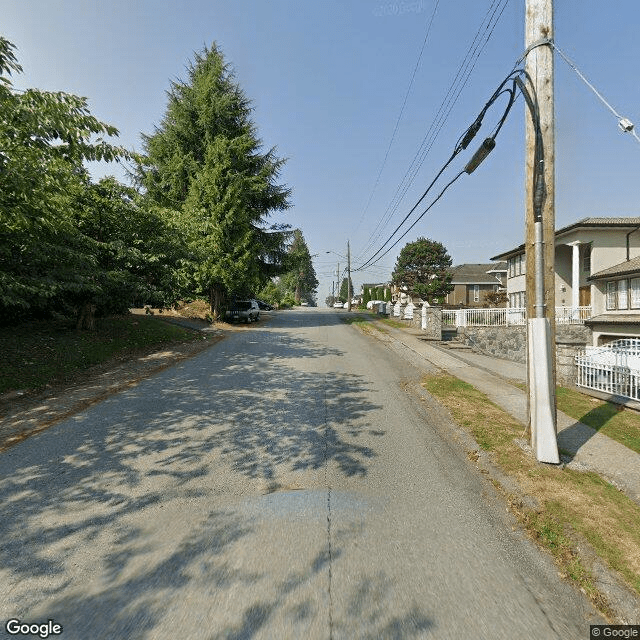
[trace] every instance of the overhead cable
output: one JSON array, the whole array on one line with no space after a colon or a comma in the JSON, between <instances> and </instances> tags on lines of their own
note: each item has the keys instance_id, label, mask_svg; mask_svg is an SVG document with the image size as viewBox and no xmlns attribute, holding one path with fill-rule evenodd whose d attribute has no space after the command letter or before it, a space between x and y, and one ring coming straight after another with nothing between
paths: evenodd
<instances>
[{"instance_id":1,"label":"overhead cable","mask_svg":"<svg viewBox=\"0 0 640 640\"><path fill-rule=\"evenodd\" d=\"M555 49L562 58L574 71L618 120L618 126L623 132L630 133L639 143L640 140L632 122L628 118L621 116L587 79L576 66L553 41L550 41L551 46Z\"/></svg>"},{"instance_id":2,"label":"overhead cable","mask_svg":"<svg viewBox=\"0 0 640 640\"><path fill-rule=\"evenodd\" d=\"M403 177L383 215L372 233L368 242L358 258L368 251L381 236L383 230L396 212L424 162L457 101L468 81L478 59L489 40L509 0L492 0L491 4L447 92L409 167ZM484 25L484 35L480 35ZM457 86L460 78L460 86ZM488 35L484 36L488 30Z\"/></svg>"},{"instance_id":3,"label":"overhead cable","mask_svg":"<svg viewBox=\"0 0 640 640\"><path fill-rule=\"evenodd\" d=\"M431 27L440 1L436 0L433 11L428 23L427 28L417 60L412 73L408 87L405 93L404 99L399 113L381 165L376 178L375 182L355 231L354 236L359 228L368 210L375 192L379 184L382 173L386 165L389 154L397 133L414 81L416 74L420 64L427 41L431 31Z\"/></svg>"},{"instance_id":4,"label":"overhead cable","mask_svg":"<svg viewBox=\"0 0 640 640\"><path fill-rule=\"evenodd\" d=\"M511 71L494 92L474 121L459 138L450 157L436 175L425 191L379 249L363 264L355 270L360 270L377 262L376 258L380 255L380 258L396 246L399 240L385 251L385 247L392 241L394 237L431 190L439 178L456 157L460 153L467 148L479 131L486 113L490 108L503 93L508 93L510 97L509 101L492 137L486 139L482 146L463 170L446 187L400 238L401 240L440 198L449 187L464 173L471 173L495 145L495 137L503 125L515 101L516 94L513 76L521 70ZM511 81L513 87L509 89L503 88Z\"/></svg>"}]
</instances>

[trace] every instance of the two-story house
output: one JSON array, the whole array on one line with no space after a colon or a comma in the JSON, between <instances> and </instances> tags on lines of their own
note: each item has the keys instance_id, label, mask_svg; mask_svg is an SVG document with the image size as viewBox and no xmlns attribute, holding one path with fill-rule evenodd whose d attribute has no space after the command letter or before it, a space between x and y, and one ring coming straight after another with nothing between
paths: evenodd
<instances>
[{"instance_id":1,"label":"two-story house","mask_svg":"<svg viewBox=\"0 0 640 640\"><path fill-rule=\"evenodd\" d=\"M449 305L475 307L482 307L487 301L487 294L504 289L506 283L507 263L503 261L497 263L475 264L462 264L453 267L449 270L452 276L451 283L454 289L446 296L445 303Z\"/></svg>"},{"instance_id":2,"label":"two-story house","mask_svg":"<svg viewBox=\"0 0 640 640\"><path fill-rule=\"evenodd\" d=\"M640 337L640 217L593 217L584 219L555 231L555 291L556 307L565 313L581 315L593 331L593 344L597 345L619 337ZM507 261L507 290L509 307L524 307L526 303L524 244L491 259Z\"/></svg>"}]
</instances>

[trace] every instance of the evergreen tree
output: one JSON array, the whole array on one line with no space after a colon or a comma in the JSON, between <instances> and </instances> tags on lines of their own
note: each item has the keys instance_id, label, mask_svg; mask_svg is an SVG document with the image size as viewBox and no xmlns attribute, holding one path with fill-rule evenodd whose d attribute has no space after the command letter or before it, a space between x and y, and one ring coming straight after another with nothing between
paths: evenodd
<instances>
[{"instance_id":1,"label":"evergreen tree","mask_svg":"<svg viewBox=\"0 0 640 640\"><path fill-rule=\"evenodd\" d=\"M302 233L299 229L294 229L292 236L292 240L288 248L287 256L284 263L287 271L282 279L288 291L292 293L296 304L300 304L301 299L315 304L317 288L319 284L308 247Z\"/></svg>"},{"instance_id":2,"label":"evergreen tree","mask_svg":"<svg viewBox=\"0 0 640 640\"><path fill-rule=\"evenodd\" d=\"M340 287L339 298L343 303L347 302L349 296L348 289L348 285L350 288L351 295L353 298L353 283L345 277L343 279Z\"/></svg>"},{"instance_id":3,"label":"evergreen tree","mask_svg":"<svg viewBox=\"0 0 640 640\"><path fill-rule=\"evenodd\" d=\"M417 296L430 303L439 303L453 288L451 281L452 277L448 270L453 262L445 247L439 242L421 237L414 242L409 243L400 251L392 277L393 283L410 295Z\"/></svg>"},{"instance_id":4,"label":"evergreen tree","mask_svg":"<svg viewBox=\"0 0 640 640\"><path fill-rule=\"evenodd\" d=\"M216 44L195 55L188 68L187 80L171 82L165 116L152 135L144 136L145 161L138 165L137 177L150 199L158 205L175 210L179 224L187 229L190 253L188 274L196 293L209 297L214 318L219 317L226 297L230 294L246 295L262 287L281 270L287 231L282 225L268 227L265 220L273 211L286 209L289 205L290 190L276 182L284 161L276 157L274 148L263 153L251 116L252 108Z\"/></svg>"}]
</instances>

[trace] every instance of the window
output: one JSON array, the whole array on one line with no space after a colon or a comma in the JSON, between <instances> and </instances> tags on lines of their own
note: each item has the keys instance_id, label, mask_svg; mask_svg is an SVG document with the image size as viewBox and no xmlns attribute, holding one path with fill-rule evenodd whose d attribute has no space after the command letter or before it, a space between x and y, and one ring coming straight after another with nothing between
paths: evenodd
<instances>
[{"instance_id":1,"label":"window","mask_svg":"<svg viewBox=\"0 0 640 640\"><path fill-rule=\"evenodd\" d=\"M632 309L640 309L640 278L632 278L630 281L630 303Z\"/></svg>"},{"instance_id":2,"label":"window","mask_svg":"<svg viewBox=\"0 0 640 640\"><path fill-rule=\"evenodd\" d=\"M474 285L474 302L478 302L480 298L480 297L479 293L480 289L479 285Z\"/></svg>"},{"instance_id":3,"label":"window","mask_svg":"<svg viewBox=\"0 0 640 640\"><path fill-rule=\"evenodd\" d=\"M591 244L589 244L584 246L583 253L583 271L587 274L591 274Z\"/></svg>"},{"instance_id":4,"label":"window","mask_svg":"<svg viewBox=\"0 0 640 640\"><path fill-rule=\"evenodd\" d=\"M616 309L616 281L610 281L606 283L607 290L606 295L606 309L611 310Z\"/></svg>"},{"instance_id":5,"label":"window","mask_svg":"<svg viewBox=\"0 0 640 640\"><path fill-rule=\"evenodd\" d=\"M525 254L520 254L507 260L508 266L508 277L511 278L525 273Z\"/></svg>"},{"instance_id":6,"label":"window","mask_svg":"<svg viewBox=\"0 0 640 640\"><path fill-rule=\"evenodd\" d=\"M617 305L618 309L628 309L628 279L624 279L617 282Z\"/></svg>"}]
</instances>

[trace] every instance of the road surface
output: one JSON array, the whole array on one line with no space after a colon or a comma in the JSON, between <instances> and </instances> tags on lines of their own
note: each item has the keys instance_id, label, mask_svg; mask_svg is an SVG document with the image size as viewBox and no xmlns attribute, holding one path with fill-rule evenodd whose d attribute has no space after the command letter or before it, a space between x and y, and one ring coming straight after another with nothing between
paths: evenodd
<instances>
[{"instance_id":1,"label":"road surface","mask_svg":"<svg viewBox=\"0 0 640 640\"><path fill-rule=\"evenodd\" d=\"M598 621L586 599L559 578L552 562L516 530L489 482L468 463L459 445L451 444L441 429L442 414L426 408L410 391L420 379L419 363L340 321L347 311L309 308L273 314L270 320L234 333L196 357L147 380L0 454L0 612L4 634L6 621L61 624L63 640L304 638L560 639L588 638L590 624Z\"/></svg>"}]
</instances>

